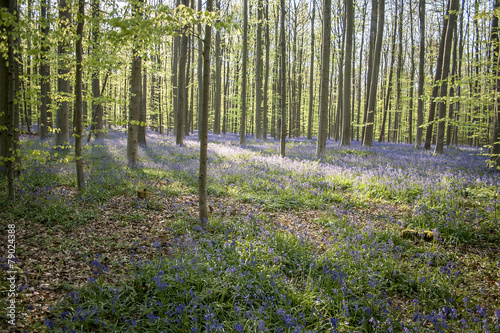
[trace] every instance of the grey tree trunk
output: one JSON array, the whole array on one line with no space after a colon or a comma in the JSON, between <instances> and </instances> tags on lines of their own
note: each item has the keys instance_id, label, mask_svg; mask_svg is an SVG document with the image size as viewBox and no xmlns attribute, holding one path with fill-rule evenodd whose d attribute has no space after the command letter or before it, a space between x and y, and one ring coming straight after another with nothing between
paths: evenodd
<instances>
[{"instance_id":1,"label":"grey tree trunk","mask_svg":"<svg viewBox=\"0 0 500 333\"><path fill-rule=\"evenodd\" d=\"M200 129L200 157L199 180L199 216L200 220L204 225L208 220L208 215L209 209L208 205L207 182L207 168L208 160L207 156L208 140L208 122L210 78L210 55L211 33L211 28L208 24L205 29L205 35L203 55L203 94L201 118L200 120L201 124ZM213 11L213 0L207 0L207 11Z\"/></svg>"},{"instance_id":2,"label":"grey tree trunk","mask_svg":"<svg viewBox=\"0 0 500 333\"><path fill-rule=\"evenodd\" d=\"M186 102L187 100L186 95L187 91L186 86L186 64L188 59L187 54L188 41L188 37L185 33L181 39L180 55L179 60L178 83L177 91L178 91L177 107L176 114L177 114L176 121L176 144L183 146L184 130L184 116L186 112L187 108ZM184 0L184 5L188 6L188 1Z\"/></svg>"},{"instance_id":3,"label":"grey tree trunk","mask_svg":"<svg viewBox=\"0 0 500 333\"><path fill-rule=\"evenodd\" d=\"M257 9L257 15L258 23L257 21L256 44L256 57L255 80L255 131L256 139L262 139L262 74L263 70L262 47L262 34L263 2L262 0L258 0Z\"/></svg>"},{"instance_id":4,"label":"grey tree trunk","mask_svg":"<svg viewBox=\"0 0 500 333\"><path fill-rule=\"evenodd\" d=\"M322 40L321 63L320 94L319 116L317 145L316 154L319 159L324 157L326 150L326 142L328 126L328 108L329 86L329 76L330 54L331 8L331 0L323 0L323 23Z\"/></svg>"},{"instance_id":5,"label":"grey tree trunk","mask_svg":"<svg viewBox=\"0 0 500 333\"><path fill-rule=\"evenodd\" d=\"M315 1L313 1L312 4L311 28L311 58L310 62L309 85L309 102L308 123L307 136L308 140L312 140L312 128L314 112L313 113L314 99L314 56L315 58L314 49L314 44L315 40L314 36L315 10Z\"/></svg>"},{"instance_id":6,"label":"grey tree trunk","mask_svg":"<svg viewBox=\"0 0 500 333\"><path fill-rule=\"evenodd\" d=\"M139 112L139 121L140 123L138 129L138 144L146 146L146 131L147 111L146 113L147 107L147 74L145 66L142 71L142 83L141 90L142 88L141 98L141 106Z\"/></svg>"},{"instance_id":7,"label":"grey tree trunk","mask_svg":"<svg viewBox=\"0 0 500 333\"><path fill-rule=\"evenodd\" d=\"M40 108L40 122L39 126L40 134L40 138L44 139L48 137L48 135L50 112L48 108L50 103L50 66L48 61L49 45L49 25L47 12L50 7L50 0L42 0L40 4L41 8L40 16L41 48L41 56L40 75L41 79L40 88L41 101Z\"/></svg>"},{"instance_id":8,"label":"grey tree trunk","mask_svg":"<svg viewBox=\"0 0 500 333\"><path fill-rule=\"evenodd\" d=\"M246 143L245 137L246 131L246 98L247 64L248 52L247 48L248 40L248 0L243 0L243 8L244 12L243 15L244 19L243 24L243 43L242 66L241 103L241 108L240 131L239 130L240 137L240 145L245 145Z\"/></svg>"},{"instance_id":9,"label":"grey tree trunk","mask_svg":"<svg viewBox=\"0 0 500 333\"><path fill-rule=\"evenodd\" d=\"M70 6L67 4L66 0L59 0L59 29L62 37L59 42L58 49L58 56L59 60L58 71L58 90L61 100L58 106L56 121L57 132L56 133L56 146L63 147L67 147L69 144L69 103L71 91L69 73L69 61L68 57L69 49L69 40L65 37L70 33L69 28L71 20Z\"/></svg>"},{"instance_id":10,"label":"grey tree trunk","mask_svg":"<svg viewBox=\"0 0 500 333\"><path fill-rule=\"evenodd\" d=\"M417 114L416 131L416 135L415 148L419 149L421 148L422 140L424 112L424 91L425 69L424 67L425 63L425 0L419 0L419 9L420 31L419 56L419 74L417 94L418 95Z\"/></svg>"},{"instance_id":11,"label":"grey tree trunk","mask_svg":"<svg viewBox=\"0 0 500 333\"><path fill-rule=\"evenodd\" d=\"M83 49L82 45L84 22L84 0L79 0L78 5L78 20L76 34L77 32L76 51L76 62L75 85L75 154L77 178L77 186L79 191L81 191L84 185L83 159L82 156L82 121L83 105L82 80L82 69Z\"/></svg>"},{"instance_id":12,"label":"grey tree trunk","mask_svg":"<svg viewBox=\"0 0 500 333\"><path fill-rule=\"evenodd\" d=\"M446 122L446 102L442 99L447 97L448 91L448 76L450 69L450 62L452 50L452 41L456 25L459 7L459 0L449 0L448 10L447 15L448 17L446 26L442 27L447 31L442 35L446 37L440 41L443 45L443 64L442 68L440 94L441 99L439 103L439 110L437 132L437 137L435 151L436 154L442 154L444 147L445 128Z\"/></svg>"},{"instance_id":13,"label":"grey tree trunk","mask_svg":"<svg viewBox=\"0 0 500 333\"><path fill-rule=\"evenodd\" d=\"M264 96L262 116L263 120L263 140L267 142L268 126L268 97L269 79L270 75L269 71L270 67L269 61L270 61L270 44L269 21L268 23L269 15L269 4L267 0L266 4L265 21L266 21L265 32L265 47L266 51L265 60L265 69L264 92Z\"/></svg>"},{"instance_id":14,"label":"grey tree trunk","mask_svg":"<svg viewBox=\"0 0 500 333\"><path fill-rule=\"evenodd\" d=\"M381 52L383 35L385 15L385 1L381 0L379 3L378 12L378 20L377 35L373 57L373 71L371 79L369 99L368 101L367 118L364 141L363 140L363 145L371 147L373 143L375 113L376 107L377 88L379 72Z\"/></svg>"},{"instance_id":15,"label":"grey tree trunk","mask_svg":"<svg viewBox=\"0 0 500 333\"><path fill-rule=\"evenodd\" d=\"M370 34L368 54L367 65L368 68L367 73L366 86L365 101L364 105L362 135L362 142L364 142L368 112L368 106L371 89L372 76L373 70L373 59L376 41L377 30L378 10L378 0L372 0L371 11Z\"/></svg>"},{"instance_id":16,"label":"grey tree trunk","mask_svg":"<svg viewBox=\"0 0 500 333\"><path fill-rule=\"evenodd\" d=\"M346 12L346 30L345 53L345 57L344 61L345 65L344 72L344 86L343 91L344 95L343 100L343 126L341 142L342 146L350 146L351 101L351 77L352 55L352 51L353 43L352 39L354 27L354 7L353 0L345 0Z\"/></svg>"},{"instance_id":17,"label":"grey tree trunk","mask_svg":"<svg viewBox=\"0 0 500 333\"><path fill-rule=\"evenodd\" d=\"M100 85L100 77L99 68L93 70L92 75L92 93L93 97L92 102L92 110L96 113L92 115L92 127L94 131L95 135L97 139L101 139L105 137L104 129L103 112L103 108L102 104L99 100L101 96ZM94 59L94 61L99 61L99 43L99 36L100 22L98 22L99 18L100 8L100 0L93 0L92 3L92 35L93 43L92 47Z\"/></svg>"},{"instance_id":18,"label":"grey tree trunk","mask_svg":"<svg viewBox=\"0 0 500 333\"><path fill-rule=\"evenodd\" d=\"M500 29L498 13L500 9L500 0L495 0L494 11L497 15L493 15L492 22L492 26L491 39L494 46L494 50L491 56L494 64L493 71L495 79L494 80L494 91L495 95L494 114L493 128L491 142L490 166L492 167L499 168L500 156L500 35Z\"/></svg>"},{"instance_id":19,"label":"grey tree trunk","mask_svg":"<svg viewBox=\"0 0 500 333\"><path fill-rule=\"evenodd\" d=\"M281 18L280 21L280 51L281 55L280 62L280 82L281 86L280 97L281 121L281 125L280 129L281 134L280 141L280 156L285 158L286 138L287 133L286 112L287 107L286 98L286 51L285 20L285 1L281 0L280 3Z\"/></svg>"},{"instance_id":20,"label":"grey tree trunk","mask_svg":"<svg viewBox=\"0 0 500 333\"><path fill-rule=\"evenodd\" d=\"M138 164L138 134L139 122L142 94L142 59L140 55L138 36L134 36L134 45L132 53L131 77L130 88L129 115L127 145L127 150L128 166L134 168ZM142 10L143 0L140 0L133 8L134 16L142 17Z\"/></svg>"},{"instance_id":21,"label":"grey tree trunk","mask_svg":"<svg viewBox=\"0 0 500 333\"><path fill-rule=\"evenodd\" d=\"M221 120L221 94L222 86L221 88L222 80L222 73L221 66L222 68L221 45L221 33L219 28L216 33L215 44L217 46L215 49L215 63L216 67L215 78L215 83L214 106L214 134L220 134ZM216 0L216 6L219 11L220 9L220 0Z\"/></svg>"}]
</instances>

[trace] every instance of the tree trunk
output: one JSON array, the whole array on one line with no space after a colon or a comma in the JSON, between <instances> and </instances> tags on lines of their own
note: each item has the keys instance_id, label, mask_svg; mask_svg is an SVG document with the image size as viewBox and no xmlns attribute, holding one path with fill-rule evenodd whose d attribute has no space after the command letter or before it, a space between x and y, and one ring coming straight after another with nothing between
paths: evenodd
<instances>
[{"instance_id":1,"label":"tree trunk","mask_svg":"<svg viewBox=\"0 0 500 333\"><path fill-rule=\"evenodd\" d=\"M448 16L447 23L443 28L447 30L441 35L445 37L441 41L443 52L443 58L442 73L440 79L441 83L440 92L441 101L438 103L439 107L439 116L437 132L437 137L435 151L436 154L443 154L446 119L446 102L442 99L446 98L448 91L448 84L447 84L450 67L450 62L452 50L452 40L455 29L459 7L459 0L449 0L447 15Z\"/></svg>"},{"instance_id":2,"label":"tree trunk","mask_svg":"<svg viewBox=\"0 0 500 333\"><path fill-rule=\"evenodd\" d=\"M257 9L257 18L256 47L256 57L255 80L255 129L256 139L262 139L262 71L263 67L262 50L262 32L263 2L262 0L258 0Z\"/></svg>"},{"instance_id":3,"label":"tree trunk","mask_svg":"<svg viewBox=\"0 0 500 333\"><path fill-rule=\"evenodd\" d=\"M345 0L346 12L346 36L345 47L344 72L343 105L343 122L342 131L341 146L348 146L350 145L351 101L351 77L352 55L352 51L353 43L352 39L354 27L354 7L353 0Z\"/></svg>"},{"instance_id":4,"label":"tree trunk","mask_svg":"<svg viewBox=\"0 0 500 333\"><path fill-rule=\"evenodd\" d=\"M82 69L83 49L82 45L84 22L84 0L79 0L78 5L78 20L76 34L77 32L76 51L76 62L75 85L75 140L75 154L77 178L77 186L79 191L82 191L84 184L83 162L82 153L82 115L83 111L82 76Z\"/></svg>"},{"instance_id":5,"label":"tree trunk","mask_svg":"<svg viewBox=\"0 0 500 333\"><path fill-rule=\"evenodd\" d=\"M419 69L418 90L417 92L418 96L417 115L415 148L420 149L421 145L423 129L424 109L424 92L425 70L424 66L425 64L425 0L419 0L419 9L420 31L419 61Z\"/></svg>"},{"instance_id":6,"label":"tree trunk","mask_svg":"<svg viewBox=\"0 0 500 333\"><path fill-rule=\"evenodd\" d=\"M312 139L312 130L314 111L313 113L314 99L314 56L315 58L314 49L314 43L315 39L314 37L315 9L315 1L313 1L312 4L311 28L311 58L310 62L309 85L309 107L308 120L307 139L310 140Z\"/></svg>"},{"instance_id":7,"label":"tree trunk","mask_svg":"<svg viewBox=\"0 0 500 333\"><path fill-rule=\"evenodd\" d=\"M214 128L213 130L214 134L220 134L221 112L221 91L222 77L222 73L221 66L222 68L221 45L221 34L219 28L216 33L215 44L218 47L215 47L215 63L216 67L215 78L215 83L214 106ZM217 0L216 3L217 10L220 10L220 0Z\"/></svg>"},{"instance_id":8,"label":"tree trunk","mask_svg":"<svg viewBox=\"0 0 500 333\"><path fill-rule=\"evenodd\" d=\"M373 57L373 72L371 78L370 91L368 103L367 120L366 124L365 135L363 144L366 146L371 147L373 143L375 113L376 107L376 100L378 79L383 35L384 24L385 14L385 1L381 0L379 3L378 14L378 20L377 35Z\"/></svg>"},{"instance_id":9,"label":"tree trunk","mask_svg":"<svg viewBox=\"0 0 500 333\"><path fill-rule=\"evenodd\" d=\"M48 58L49 48L49 23L47 11L50 7L50 0L42 0L40 4L41 8L40 19L41 41L40 39L41 47L41 54L40 75L41 79L40 88L41 89L40 94L41 101L40 108L40 122L39 126L40 134L40 138L45 140L48 136L50 112L49 108L50 100L50 67Z\"/></svg>"},{"instance_id":10,"label":"tree trunk","mask_svg":"<svg viewBox=\"0 0 500 333\"><path fill-rule=\"evenodd\" d=\"M331 16L331 0L323 0L323 23L322 40L321 63L320 95L319 117L317 147L316 152L317 158L323 158L326 151L326 141L328 126L328 107L329 85L330 46Z\"/></svg>"},{"instance_id":11,"label":"tree trunk","mask_svg":"<svg viewBox=\"0 0 500 333\"><path fill-rule=\"evenodd\" d=\"M269 4L267 0L266 4L265 19L266 23L265 30L265 47L266 51L265 62L265 69L264 94L264 98L262 115L263 121L263 140L267 142L268 126L268 92L269 80L270 72L269 74L270 64L269 65L270 57L270 43L269 24L268 19L269 21Z\"/></svg>"},{"instance_id":12,"label":"tree trunk","mask_svg":"<svg viewBox=\"0 0 500 333\"><path fill-rule=\"evenodd\" d=\"M285 157L285 150L286 146L285 142L287 133L286 114L286 51L285 20L285 0L281 0L280 3L281 18L280 23L280 49L281 53L280 66L280 80L281 86L280 97L281 119L281 124L280 151L280 155L282 158Z\"/></svg>"},{"instance_id":13,"label":"tree trunk","mask_svg":"<svg viewBox=\"0 0 500 333\"><path fill-rule=\"evenodd\" d=\"M142 91L141 96L141 106L139 112L139 121L140 123L138 129L138 144L146 146L146 136L147 106L147 71L145 67L143 67L142 72L142 83L141 87Z\"/></svg>"},{"instance_id":14,"label":"tree trunk","mask_svg":"<svg viewBox=\"0 0 500 333\"><path fill-rule=\"evenodd\" d=\"M248 0L243 0L243 8L244 12L243 14L244 18L243 25L243 43L242 66L241 103L241 109L240 132L240 145L245 145L246 143L245 137L246 133L246 95L247 65L248 49L247 51L248 37Z\"/></svg>"},{"instance_id":15,"label":"tree trunk","mask_svg":"<svg viewBox=\"0 0 500 333\"><path fill-rule=\"evenodd\" d=\"M500 11L500 0L495 0L492 22L491 38L493 45L493 52L491 52L492 63L494 64L493 68L494 80L494 90L495 98L494 105L493 126L491 142L491 152L489 162L490 162L490 166L495 168L500 169L500 35L499 37L500 31L499 19Z\"/></svg>"},{"instance_id":16,"label":"tree trunk","mask_svg":"<svg viewBox=\"0 0 500 333\"><path fill-rule=\"evenodd\" d=\"M132 52L132 61L130 89L129 116L128 126L127 149L128 165L133 168L136 167L138 160L138 132L140 115L142 88L142 59L140 55L138 36L134 36L134 46ZM142 12L143 0L140 0L133 8L134 16L138 17L142 17Z\"/></svg>"},{"instance_id":17,"label":"tree trunk","mask_svg":"<svg viewBox=\"0 0 500 333\"><path fill-rule=\"evenodd\" d=\"M378 9L378 0L372 0L371 11L370 32L369 47L368 51L367 68L368 66L367 73L366 85L365 102L363 115L363 119L362 136L362 142L364 142L365 136L368 113L368 107L369 99L371 91L371 86L373 70L373 61L376 42L377 31Z\"/></svg>"},{"instance_id":18,"label":"tree trunk","mask_svg":"<svg viewBox=\"0 0 500 333\"><path fill-rule=\"evenodd\" d=\"M95 135L97 139L101 139L105 136L104 130L103 113L103 109L101 101L99 100L101 96L99 75L99 68L93 70L92 75L92 93L93 97L92 102L92 110L96 113L91 116L92 122L92 127L94 130ZM99 0L92 0L92 16L93 20L92 25L92 31L93 43L92 47L94 59L95 63L99 61L99 32L100 22L98 22L100 10L100 5Z\"/></svg>"},{"instance_id":19,"label":"tree trunk","mask_svg":"<svg viewBox=\"0 0 500 333\"><path fill-rule=\"evenodd\" d=\"M200 129L201 129L200 138L200 158L199 181L199 219L204 225L208 220L208 208L207 181L207 168L208 160L207 156L208 136L208 115L209 107L208 109L210 82L210 55L211 33L211 27L206 24L203 57L203 94L201 118L200 120L201 124ZM212 11L213 4L213 0L207 0L207 11Z\"/></svg>"},{"instance_id":20,"label":"tree trunk","mask_svg":"<svg viewBox=\"0 0 500 333\"><path fill-rule=\"evenodd\" d=\"M59 0L59 28L61 36L58 47L59 68L58 69L58 90L61 100L58 106L56 121L57 132L56 133L56 146L65 147L69 145L69 100L71 92L69 73L69 61L68 57L69 51L69 42L66 37L69 33L69 27L71 20L70 6L67 4L66 0Z\"/></svg>"},{"instance_id":21,"label":"tree trunk","mask_svg":"<svg viewBox=\"0 0 500 333\"><path fill-rule=\"evenodd\" d=\"M401 111L401 73L403 65L402 63L403 61L403 21L404 5L404 1L402 0L400 10L398 22L399 39L398 54L398 58L396 74L396 83L397 81L396 90L396 103L394 125L393 138L392 142L397 143L399 139L400 121L402 112Z\"/></svg>"},{"instance_id":22,"label":"tree trunk","mask_svg":"<svg viewBox=\"0 0 500 333\"><path fill-rule=\"evenodd\" d=\"M179 61L178 80L178 85L177 89L178 93L177 103L176 118L176 144L181 146L183 145L184 131L184 116L186 112L187 107L186 102L187 101L186 96L187 91L186 88L186 65L188 58L187 54L188 40L188 36L185 34L183 34L181 40L181 44ZM184 5L188 6L188 0L184 0Z\"/></svg>"}]
</instances>

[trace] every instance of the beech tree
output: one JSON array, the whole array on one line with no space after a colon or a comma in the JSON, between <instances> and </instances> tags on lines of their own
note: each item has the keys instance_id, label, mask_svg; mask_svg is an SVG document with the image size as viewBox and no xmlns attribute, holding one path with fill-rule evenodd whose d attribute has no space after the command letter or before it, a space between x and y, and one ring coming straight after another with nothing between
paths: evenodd
<instances>
[{"instance_id":1,"label":"beech tree","mask_svg":"<svg viewBox=\"0 0 500 333\"><path fill-rule=\"evenodd\" d=\"M328 118L328 108L329 86L329 76L330 54L330 42L331 20L331 0L323 0L323 20L322 41L321 62L320 97L318 135L316 153L317 157L321 159L324 155L326 150L326 145Z\"/></svg>"},{"instance_id":2,"label":"beech tree","mask_svg":"<svg viewBox=\"0 0 500 333\"><path fill-rule=\"evenodd\" d=\"M82 76L83 66L82 68L83 56L83 47L82 45L85 13L84 10L84 0L78 0L78 10L76 34L76 49L75 47L76 59L75 86L75 134L74 132L75 140L75 157L77 177L77 186L79 191L81 191L84 185L83 157L82 156L82 126L83 96L82 87L83 83Z\"/></svg>"}]
</instances>

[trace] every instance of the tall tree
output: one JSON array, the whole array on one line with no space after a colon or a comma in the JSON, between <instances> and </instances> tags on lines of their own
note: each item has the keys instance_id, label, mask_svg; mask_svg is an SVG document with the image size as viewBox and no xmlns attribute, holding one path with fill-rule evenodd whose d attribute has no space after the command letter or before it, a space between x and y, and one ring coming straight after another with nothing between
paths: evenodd
<instances>
[{"instance_id":1,"label":"tall tree","mask_svg":"<svg viewBox=\"0 0 500 333\"><path fill-rule=\"evenodd\" d=\"M425 0L419 0L419 9L420 31L419 54L419 69L418 88L417 92L418 96L417 113L416 131L416 135L415 148L420 149L421 145L423 129L424 107L424 98L425 64Z\"/></svg>"},{"instance_id":2,"label":"tall tree","mask_svg":"<svg viewBox=\"0 0 500 333\"><path fill-rule=\"evenodd\" d=\"M264 96L262 116L263 120L263 140L265 141L267 140L268 126L268 91L270 72L269 73L270 63L269 65L270 59L270 37L269 26L270 28L269 21L269 0L266 1L265 22L266 22L265 29L265 47L266 51L265 60L265 69L264 92Z\"/></svg>"},{"instance_id":3,"label":"tall tree","mask_svg":"<svg viewBox=\"0 0 500 333\"><path fill-rule=\"evenodd\" d=\"M374 52L373 53L373 62L371 80L369 87L370 87L367 112L364 141L363 140L363 145L371 147L373 143L374 125L376 105L377 89L381 54L385 15L385 0L380 0L378 6L378 21L377 34Z\"/></svg>"},{"instance_id":4,"label":"tall tree","mask_svg":"<svg viewBox=\"0 0 500 333\"><path fill-rule=\"evenodd\" d=\"M446 26L442 27L447 31L441 35L445 37L441 41L443 52L443 62L442 71L440 79L441 83L440 92L439 110L437 130L437 138L436 142L435 153L439 154L443 154L444 143L447 107L446 103L444 100L448 94L448 76L450 68L450 62L452 50L452 41L456 25L459 8L459 0L449 0L448 11L447 13L448 17Z\"/></svg>"},{"instance_id":5,"label":"tall tree","mask_svg":"<svg viewBox=\"0 0 500 333\"><path fill-rule=\"evenodd\" d=\"M352 39L354 27L354 7L353 0L345 0L346 12L346 32L345 51L344 68L343 109L343 121L341 143L342 146L350 146L351 100L351 77L352 55L353 41Z\"/></svg>"},{"instance_id":6,"label":"tall tree","mask_svg":"<svg viewBox=\"0 0 500 333\"><path fill-rule=\"evenodd\" d=\"M323 0L323 28L322 35L321 66L320 89L319 121L318 126L318 133L316 154L318 158L322 158L324 156L326 149L326 144L328 121L328 108L329 86L329 76L330 54L331 17L331 0Z\"/></svg>"},{"instance_id":7,"label":"tall tree","mask_svg":"<svg viewBox=\"0 0 500 333\"><path fill-rule=\"evenodd\" d=\"M83 83L82 76L83 48L82 44L84 23L84 0L78 0L78 8L77 27L76 32L77 36L75 52L76 52L76 61L75 84L75 156L77 176L77 186L79 191L81 191L84 185L84 177L82 151L82 124L83 102L83 98L82 87Z\"/></svg>"},{"instance_id":8,"label":"tall tree","mask_svg":"<svg viewBox=\"0 0 500 333\"><path fill-rule=\"evenodd\" d=\"M95 134L96 138L101 139L105 137L103 115L103 107L100 100L101 96L100 81L100 72L98 66L94 66L92 73L92 117L92 124L91 126ZM95 63L99 61L100 54L99 49L100 19L100 0L92 0L92 50Z\"/></svg>"},{"instance_id":9,"label":"tall tree","mask_svg":"<svg viewBox=\"0 0 500 333\"><path fill-rule=\"evenodd\" d=\"M500 35L500 26L499 22L500 10L500 0L495 0L492 22L491 38L493 49L491 53L491 58L493 65L492 71L494 75L493 86L495 96L493 122L493 128L491 142L490 166L497 168L500 168Z\"/></svg>"},{"instance_id":10,"label":"tall tree","mask_svg":"<svg viewBox=\"0 0 500 333\"><path fill-rule=\"evenodd\" d=\"M50 100L50 66L48 56L50 50L49 45L49 21L47 12L50 7L50 0L42 0L40 3L41 8L40 13L41 51L40 58L41 56L40 73L41 80L40 87L41 100L40 109L40 122L39 126L40 134L40 138L43 139L47 138L49 133L50 112L49 108Z\"/></svg>"},{"instance_id":11,"label":"tall tree","mask_svg":"<svg viewBox=\"0 0 500 333\"><path fill-rule=\"evenodd\" d=\"M246 103L247 95L246 97L247 75L247 64L248 52L247 48L248 40L248 0L243 0L243 37L243 43L242 66L241 103L240 135L240 145L245 145L246 123Z\"/></svg>"},{"instance_id":12,"label":"tall tree","mask_svg":"<svg viewBox=\"0 0 500 333\"><path fill-rule=\"evenodd\" d=\"M215 83L214 106L214 134L220 134L221 112L221 108L222 72L221 67L222 67L221 44L221 29L219 28L216 33L215 44L217 46L215 49L215 63L216 67L215 76ZM216 3L217 10L220 10L220 0L217 0Z\"/></svg>"},{"instance_id":13,"label":"tall tree","mask_svg":"<svg viewBox=\"0 0 500 333\"><path fill-rule=\"evenodd\" d=\"M207 156L208 140L208 119L209 105L210 73L210 55L211 33L211 26L206 25L205 30L205 34L203 54L203 92L202 109L200 123L201 121L200 132L200 157L199 180L199 217L201 222L204 223L208 220L208 215L209 209L208 205L207 182L207 168L208 160ZM213 11L213 0L207 0L207 11Z\"/></svg>"},{"instance_id":14,"label":"tall tree","mask_svg":"<svg viewBox=\"0 0 500 333\"><path fill-rule=\"evenodd\" d=\"M184 130L184 116L187 110L187 100L186 96L187 92L186 81L186 66L188 59L187 48L188 50L188 37L186 33L184 33L181 38L181 42L179 62L178 79L178 85L177 89L178 93L177 109L176 111L177 115L176 120L177 120L176 127L176 144L183 146ZM183 0L183 4L188 7L189 3L188 0Z\"/></svg>"},{"instance_id":15,"label":"tall tree","mask_svg":"<svg viewBox=\"0 0 500 333\"><path fill-rule=\"evenodd\" d=\"M285 0L280 0L280 11L281 15L280 24L280 81L281 88L280 95L281 123L280 148L280 156L285 158L285 150L286 146L285 142L287 133L286 114L286 47L285 24Z\"/></svg>"},{"instance_id":16,"label":"tall tree","mask_svg":"<svg viewBox=\"0 0 500 333\"><path fill-rule=\"evenodd\" d=\"M137 33L134 37L134 43L132 53L132 58L130 86L129 117L128 126L127 151L128 163L130 167L136 167L138 160L138 129L140 121L139 115L141 106L142 90L142 60L139 39ZM141 18L142 16L142 10L143 0L137 0L133 6L133 16Z\"/></svg>"},{"instance_id":17,"label":"tall tree","mask_svg":"<svg viewBox=\"0 0 500 333\"><path fill-rule=\"evenodd\" d=\"M314 58L315 56L314 51L315 37L314 33L315 13L315 0L313 0L312 3L311 27L311 47L310 45L311 51L310 69L309 78L309 102L308 123L307 136L308 140L312 140L312 127L313 121L314 89Z\"/></svg>"},{"instance_id":18,"label":"tall tree","mask_svg":"<svg viewBox=\"0 0 500 333\"><path fill-rule=\"evenodd\" d=\"M58 104L56 119L56 125L57 129L56 134L56 146L66 147L69 143L69 102L71 92L69 72L70 74L68 56L70 51L69 48L69 41L67 37L70 33L69 29L71 18L70 5L64 0L59 0L59 21L60 39L58 47L58 56L59 60L58 69L58 91L60 95L60 101Z\"/></svg>"},{"instance_id":19,"label":"tall tree","mask_svg":"<svg viewBox=\"0 0 500 333\"><path fill-rule=\"evenodd\" d=\"M262 46L262 34L263 4L263 0L258 0L257 9L257 18L256 47L256 57L255 80L255 131L257 140L262 138L262 75L263 71Z\"/></svg>"}]
</instances>

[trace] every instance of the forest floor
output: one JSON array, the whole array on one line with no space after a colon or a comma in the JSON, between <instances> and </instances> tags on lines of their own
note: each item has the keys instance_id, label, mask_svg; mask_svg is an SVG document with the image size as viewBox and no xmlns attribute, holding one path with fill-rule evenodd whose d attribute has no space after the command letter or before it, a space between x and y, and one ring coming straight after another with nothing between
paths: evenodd
<instances>
[{"instance_id":1,"label":"forest floor","mask_svg":"<svg viewBox=\"0 0 500 333\"><path fill-rule=\"evenodd\" d=\"M211 214L210 223L203 225L198 220L198 199L195 180L196 140L182 149L174 147L168 139L150 134L148 148L143 150L141 170L130 171L122 159L124 136L118 132L106 142L87 146L87 191L79 194L75 189L70 155L30 139L24 142L24 155L28 156L17 203L10 205L2 192L1 219L15 225L16 269L16 326L2 320L2 331L158 331L233 331L320 332L405 331L412 328L421 331L496 331L500 326L500 241L497 215L499 174L485 169L466 178L462 175L477 169L480 155L470 149L452 150L446 157L435 157L419 151L417 158L423 165L416 171L407 170L383 154L394 154L394 160L415 164L408 147L393 145L371 150L355 146L343 151L331 144L330 160L319 163L304 154L315 145L306 141L289 142L291 158L284 163L274 156L274 143L254 142L243 148L220 136L211 136L212 181L209 186ZM196 261L201 252L206 263L217 257L218 276L212 276L212 268L199 263L189 268L177 268ZM6 254L2 259L2 290L8 290ZM438 172L434 181L414 178L419 172L422 179L433 174L422 174L430 165ZM8 226L2 225L0 243L8 244ZM399 174L398 188L383 176L394 178ZM432 239L424 240L423 230L433 231ZM138 198L138 190L147 192L145 199ZM171 295L165 291L167 282L172 288ZM377 164L386 166L377 172Z\"/></svg>"}]
</instances>

